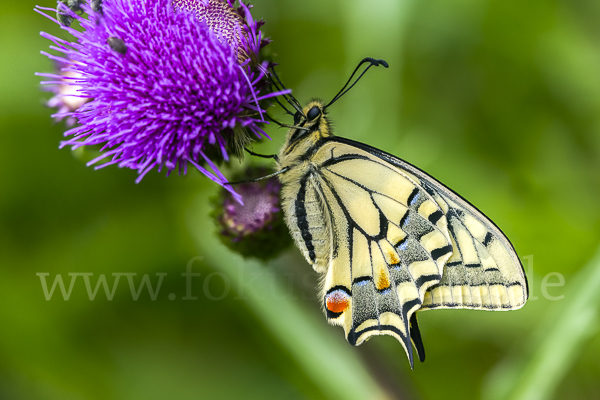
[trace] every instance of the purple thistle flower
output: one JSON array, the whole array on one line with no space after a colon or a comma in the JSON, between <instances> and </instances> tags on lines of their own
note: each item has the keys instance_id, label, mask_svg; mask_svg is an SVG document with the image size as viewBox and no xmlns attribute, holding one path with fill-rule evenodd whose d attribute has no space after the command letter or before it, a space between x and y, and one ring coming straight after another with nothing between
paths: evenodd
<instances>
[{"instance_id":1,"label":"purple thistle flower","mask_svg":"<svg viewBox=\"0 0 600 400\"><path fill-rule=\"evenodd\" d=\"M257 183L247 183L238 185L238 191L246 201L243 205L235 201L231 198L226 198L223 203L224 212L221 221L223 228L223 233L229 236L236 242L241 240L245 236L253 234L260 230L269 228L269 223L274 219L274 213L280 212L279 201L279 197L280 183L275 180L271 180L265 184Z\"/></svg>"},{"instance_id":2,"label":"purple thistle flower","mask_svg":"<svg viewBox=\"0 0 600 400\"><path fill-rule=\"evenodd\" d=\"M62 74L62 82L48 87L48 91L54 93L54 96L46 103L49 107L58 109L55 119L58 122L64 119L66 115L78 109L84 104L90 100L89 98L81 97L79 91L81 87L75 84L68 82L78 79L82 79L82 75L73 71L62 71L63 67L67 67L67 64L56 62L56 67L57 73ZM66 125L69 127L74 125L77 121L71 115L66 120Z\"/></svg>"},{"instance_id":3,"label":"purple thistle flower","mask_svg":"<svg viewBox=\"0 0 600 400\"><path fill-rule=\"evenodd\" d=\"M234 7L235 0L173 0L174 8L192 12L201 20L206 22L209 28L232 47L235 49L241 63L249 58L253 58L256 63L260 49L270 42L268 39L262 39L259 29L264 23L261 21L254 21L249 11L252 6L247 6L242 3L240 7L236 9ZM245 30L240 29L240 25L249 28ZM248 22L244 22L247 18Z\"/></svg>"},{"instance_id":4,"label":"purple thistle flower","mask_svg":"<svg viewBox=\"0 0 600 400\"><path fill-rule=\"evenodd\" d=\"M64 133L68 138L60 145L74 148L100 144L102 155L87 164L91 165L107 159L95 169L114 164L139 171L138 183L152 168L167 169L167 176L178 167L179 173L187 173L188 162L221 186L228 181L206 153L216 148L224 160L229 160L228 149L232 148L239 153L251 140L251 133L258 138L268 137L258 124L264 123L264 100L282 93L268 93L269 83L265 76L269 62L260 62L259 51L269 41L263 40L259 28L262 23L252 19L248 7L243 4L236 10L231 1L211 0L182 1L160 0L104 0L101 12L94 12L87 0L80 7L88 15L85 19L70 10L62 3L58 3L59 11L77 20L82 28L81 32L67 26L60 26L76 38L77 42L70 42L42 32L42 36L55 43L50 48L62 53L64 57L41 52L51 59L63 64L62 74L37 74L55 79L42 84L74 86L80 98L90 100L75 110L61 108L54 118L68 117L76 120L79 124ZM37 6L37 11L54 21L59 22L41 11L57 11ZM240 202L240 197L229 186L225 186Z\"/></svg>"}]
</instances>

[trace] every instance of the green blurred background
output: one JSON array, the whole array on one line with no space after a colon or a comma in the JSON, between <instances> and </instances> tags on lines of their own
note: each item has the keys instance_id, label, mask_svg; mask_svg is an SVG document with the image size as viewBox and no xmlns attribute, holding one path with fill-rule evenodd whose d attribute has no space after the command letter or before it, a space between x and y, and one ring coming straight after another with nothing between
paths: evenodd
<instances>
[{"instance_id":1,"label":"green blurred background","mask_svg":"<svg viewBox=\"0 0 600 400\"><path fill-rule=\"evenodd\" d=\"M391 337L379 337L355 349L346 343L341 328L328 326L315 294L316 276L294 247L266 265L235 256L219 244L209 217L209 199L218 189L198 173L167 178L153 171L137 186L135 172L111 167L98 171L88 168L67 149L57 150L65 126L52 124L35 71L50 71L53 65L39 53L50 45L38 32L60 33L55 25L32 11L35 2L1 0L0 19L0 399L389 399L551 399L600 397L600 257L595 256L600 240L600 4L597 0L518 1L510 0L254 1L253 16L267 21L263 31L275 41L268 46L281 76L302 103L313 97L332 98L361 58L371 56L388 60L390 69L373 68L360 84L330 110L338 134L379 147L423 168L478 206L504 230L526 265L532 298L522 310L505 313L451 310L419 314L428 359L411 371L402 347ZM123 275L111 302L101 290L93 301L89 299L81 276L77 277L68 302L57 292L46 302L38 273L48 273L48 285L61 273L68 287L70 273L93 273L92 287L101 273L112 283L114 273L128 273L137 287L146 273L156 286L157 273L167 274L154 301L145 289L135 302ZM286 132L270 127L273 142L255 145L255 152L277 152ZM181 300L187 294L183 274L188 264L202 276L193 278L193 300Z\"/></svg>"}]
</instances>

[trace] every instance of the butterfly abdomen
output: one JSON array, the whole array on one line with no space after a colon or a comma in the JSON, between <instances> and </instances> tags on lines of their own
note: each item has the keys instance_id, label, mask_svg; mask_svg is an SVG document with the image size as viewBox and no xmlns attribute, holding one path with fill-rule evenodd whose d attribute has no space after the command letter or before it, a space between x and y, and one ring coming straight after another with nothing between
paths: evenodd
<instances>
[{"instance_id":1,"label":"butterfly abdomen","mask_svg":"<svg viewBox=\"0 0 600 400\"><path fill-rule=\"evenodd\" d=\"M307 165L303 170L305 174L300 174L297 180L285 182L281 193L286 222L298 247L306 259L317 272L325 272L330 255L330 246L332 234L322 199L311 177L310 169Z\"/></svg>"},{"instance_id":2,"label":"butterfly abdomen","mask_svg":"<svg viewBox=\"0 0 600 400\"><path fill-rule=\"evenodd\" d=\"M308 220L309 216L307 212L307 208L312 209L316 200L312 200L311 202L307 203L305 198L306 194L306 179L301 183L301 187L294 203L294 208L296 219L296 225L308 253L308 261L313 264L316 262L316 256L313 241L313 237ZM315 213L311 213L309 217L313 217Z\"/></svg>"}]
</instances>

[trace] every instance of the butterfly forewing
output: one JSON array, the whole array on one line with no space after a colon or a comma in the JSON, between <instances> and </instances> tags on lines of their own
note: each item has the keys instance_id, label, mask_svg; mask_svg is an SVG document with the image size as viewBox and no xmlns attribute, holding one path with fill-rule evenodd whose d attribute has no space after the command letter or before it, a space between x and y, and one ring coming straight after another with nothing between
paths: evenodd
<instances>
[{"instance_id":1,"label":"butterfly forewing","mask_svg":"<svg viewBox=\"0 0 600 400\"><path fill-rule=\"evenodd\" d=\"M494 309L505 310L518 309L524 304L527 298L527 288L522 269L519 264L515 263L510 251L502 242L502 238L494 235L479 218L449 199L444 199L449 209L447 213L450 234L453 239L454 253L445 266L443 280L426 294L422 309L451 308Z\"/></svg>"},{"instance_id":2,"label":"butterfly forewing","mask_svg":"<svg viewBox=\"0 0 600 400\"><path fill-rule=\"evenodd\" d=\"M330 140L359 148L387 163L396 166L414 179L440 206L447 219L453 252L444 269L442 280L427 292L421 309L454 308L491 309L508 310L521 308L527 300L528 294L527 281L521 264L511 244L499 228L476 208L454 192L424 172L400 159L370 146L343 138L335 137Z\"/></svg>"}]
</instances>

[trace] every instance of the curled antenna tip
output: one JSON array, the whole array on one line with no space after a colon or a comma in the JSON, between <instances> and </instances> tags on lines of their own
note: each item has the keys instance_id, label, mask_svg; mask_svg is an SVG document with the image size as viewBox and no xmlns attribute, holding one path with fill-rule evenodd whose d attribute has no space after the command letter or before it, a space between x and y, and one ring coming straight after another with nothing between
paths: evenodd
<instances>
[{"instance_id":1,"label":"curled antenna tip","mask_svg":"<svg viewBox=\"0 0 600 400\"><path fill-rule=\"evenodd\" d=\"M369 62L375 66L377 66L381 65L388 69L389 65L385 60L381 59L377 59L370 57L366 57L361 63L362 65L362 62Z\"/></svg>"}]
</instances>

